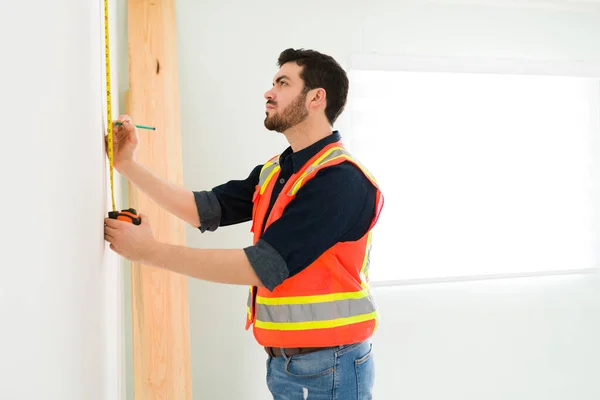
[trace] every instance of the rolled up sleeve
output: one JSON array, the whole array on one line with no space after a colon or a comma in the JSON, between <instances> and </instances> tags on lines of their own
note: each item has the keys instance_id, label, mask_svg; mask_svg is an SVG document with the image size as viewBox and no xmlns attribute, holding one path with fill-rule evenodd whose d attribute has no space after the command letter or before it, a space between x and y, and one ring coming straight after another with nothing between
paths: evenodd
<instances>
[{"instance_id":1,"label":"rolled up sleeve","mask_svg":"<svg viewBox=\"0 0 600 400\"><path fill-rule=\"evenodd\" d=\"M219 227L221 218L221 207L217 197L213 191L200 191L194 192L194 196L201 224L199 228L201 232L210 231L214 231Z\"/></svg>"},{"instance_id":2,"label":"rolled up sleeve","mask_svg":"<svg viewBox=\"0 0 600 400\"><path fill-rule=\"evenodd\" d=\"M216 186L211 190L197 191L193 192L201 224L199 228L201 232L210 231L214 231L219 227L227 226L242 223L251 220L252 216L253 201L252 201L255 188L258 183L260 172L262 165L257 165L245 180L231 180L223 184Z\"/></svg>"},{"instance_id":3,"label":"rolled up sleeve","mask_svg":"<svg viewBox=\"0 0 600 400\"><path fill-rule=\"evenodd\" d=\"M271 291L289 276L289 271L285 261L281 255L270 244L263 240L258 240L255 245L244 248L244 250L252 267L260 280L267 289Z\"/></svg>"}]
</instances>

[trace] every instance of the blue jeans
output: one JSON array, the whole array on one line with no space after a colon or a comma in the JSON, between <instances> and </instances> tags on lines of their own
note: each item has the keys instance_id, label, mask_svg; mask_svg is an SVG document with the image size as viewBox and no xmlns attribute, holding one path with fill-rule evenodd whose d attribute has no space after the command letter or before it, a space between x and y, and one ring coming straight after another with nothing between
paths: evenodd
<instances>
[{"instance_id":1,"label":"blue jeans","mask_svg":"<svg viewBox=\"0 0 600 400\"><path fill-rule=\"evenodd\" d=\"M267 368L267 385L275 400L371 400L374 381L374 362L371 341L364 342L325 349L310 353L279 357L269 357L266 364Z\"/></svg>"}]
</instances>

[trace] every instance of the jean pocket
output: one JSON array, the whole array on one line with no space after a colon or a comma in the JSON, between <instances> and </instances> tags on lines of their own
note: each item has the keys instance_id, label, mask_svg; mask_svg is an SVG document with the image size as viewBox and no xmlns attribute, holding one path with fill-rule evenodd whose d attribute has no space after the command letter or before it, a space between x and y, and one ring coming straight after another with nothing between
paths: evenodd
<instances>
[{"instance_id":1,"label":"jean pocket","mask_svg":"<svg viewBox=\"0 0 600 400\"><path fill-rule=\"evenodd\" d=\"M374 379L375 373L374 368L373 351L372 344L370 344L369 349L366 354L363 355L354 361L357 382L358 394L358 400L371 400L373 397L372 393L374 385Z\"/></svg>"},{"instance_id":2,"label":"jean pocket","mask_svg":"<svg viewBox=\"0 0 600 400\"><path fill-rule=\"evenodd\" d=\"M285 371L288 375L299 378L316 378L323 377L332 373L335 368L335 359L331 351L318 351L312 353L290 356L292 357L287 358L285 365Z\"/></svg>"},{"instance_id":3,"label":"jean pocket","mask_svg":"<svg viewBox=\"0 0 600 400\"><path fill-rule=\"evenodd\" d=\"M372 348L373 348L372 342L371 344L370 342L369 347L367 353L356 360L355 359L355 364L358 365L368 362L371 358L373 354Z\"/></svg>"}]
</instances>

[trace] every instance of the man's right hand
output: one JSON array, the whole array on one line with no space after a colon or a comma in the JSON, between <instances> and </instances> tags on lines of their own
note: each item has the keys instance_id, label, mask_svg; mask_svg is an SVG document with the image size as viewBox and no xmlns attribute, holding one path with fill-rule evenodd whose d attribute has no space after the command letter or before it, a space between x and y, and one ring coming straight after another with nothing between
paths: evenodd
<instances>
[{"instance_id":1,"label":"man's right hand","mask_svg":"<svg viewBox=\"0 0 600 400\"><path fill-rule=\"evenodd\" d=\"M134 161L139 140L136 128L128 115L121 115L113 124L113 142L114 164L115 169L119 170L123 165L131 161ZM119 122L123 125L116 125L116 122ZM108 146L107 137L105 139Z\"/></svg>"},{"instance_id":2,"label":"man's right hand","mask_svg":"<svg viewBox=\"0 0 600 400\"><path fill-rule=\"evenodd\" d=\"M113 145L114 167L125 179L141 191L162 208L196 228L200 227L200 219L193 192L184 188L180 185L171 183L155 174L151 170L136 162L136 152L139 140L136 128L128 115L121 115L113 124ZM122 124L116 126L116 121Z\"/></svg>"}]
</instances>

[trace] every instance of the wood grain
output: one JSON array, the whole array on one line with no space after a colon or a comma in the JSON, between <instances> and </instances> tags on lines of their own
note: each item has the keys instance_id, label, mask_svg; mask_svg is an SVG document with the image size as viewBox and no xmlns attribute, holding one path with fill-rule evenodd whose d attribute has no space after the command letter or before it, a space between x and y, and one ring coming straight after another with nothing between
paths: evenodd
<instances>
[{"instance_id":1,"label":"wood grain","mask_svg":"<svg viewBox=\"0 0 600 400\"><path fill-rule=\"evenodd\" d=\"M155 126L157 131L141 131L137 159L161 177L176 183L182 184L181 140L177 65L175 7L174 0L128 0L128 25L130 89L128 95L128 111L134 123ZM132 288L134 384L135 399L152 399L187 400L192 398L191 382L187 286L187 277L137 263L132 263L131 274ZM160 208L145 195L130 184L129 189L130 203L138 212L148 215L155 235L160 241L176 244L185 244L184 223Z\"/></svg>"}]
</instances>

